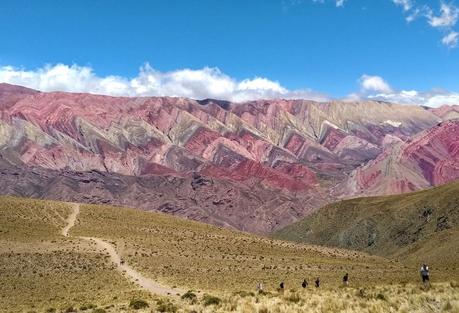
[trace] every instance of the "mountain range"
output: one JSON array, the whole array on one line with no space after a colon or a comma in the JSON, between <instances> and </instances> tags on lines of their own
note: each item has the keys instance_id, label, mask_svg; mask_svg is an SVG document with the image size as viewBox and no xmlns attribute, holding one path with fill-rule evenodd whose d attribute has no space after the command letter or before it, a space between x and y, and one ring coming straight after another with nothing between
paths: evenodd
<instances>
[{"instance_id":1,"label":"mountain range","mask_svg":"<svg viewBox=\"0 0 459 313\"><path fill-rule=\"evenodd\" d=\"M2 194L90 203L114 204L170 213L221 226L262 234L271 233L308 215L326 204L342 199L373 195L387 195L416 191L451 182L459 178L459 106L445 106L435 109L373 101L349 102L340 101L320 102L301 100L261 100L238 103L209 99L197 101L192 99L168 97L113 97L89 94L57 92L40 92L18 86L0 84L0 188Z\"/></svg>"}]
</instances>

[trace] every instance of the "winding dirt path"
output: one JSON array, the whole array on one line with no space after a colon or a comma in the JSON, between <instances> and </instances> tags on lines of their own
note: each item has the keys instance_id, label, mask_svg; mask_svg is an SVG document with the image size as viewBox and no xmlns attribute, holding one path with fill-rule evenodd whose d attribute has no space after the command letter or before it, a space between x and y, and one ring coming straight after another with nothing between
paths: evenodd
<instances>
[{"instance_id":1,"label":"winding dirt path","mask_svg":"<svg viewBox=\"0 0 459 313\"><path fill-rule=\"evenodd\" d=\"M93 237L85 237L79 236L78 238L95 243L99 250L104 253L108 253L112 262L123 275L135 283L143 289L151 293L164 296L175 297L179 294L182 294L184 291L180 289L173 289L162 285L146 277L123 261L121 257L113 245L99 238ZM66 220L67 224L62 230L62 236L69 237L68 231L75 225L80 209L79 204L72 204L72 211Z\"/></svg>"},{"instance_id":2,"label":"winding dirt path","mask_svg":"<svg viewBox=\"0 0 459 313\"><path fill-rule=\"evenodd\" d=\"M66 226L62 229L61 233L64 237L68 237L69 236L68 233L71 228L75 225L79 211L79 204L76 204L72 203L71 206L72 207L72 211L71 213L66 220Z\"/></svg>"}]
</instances>

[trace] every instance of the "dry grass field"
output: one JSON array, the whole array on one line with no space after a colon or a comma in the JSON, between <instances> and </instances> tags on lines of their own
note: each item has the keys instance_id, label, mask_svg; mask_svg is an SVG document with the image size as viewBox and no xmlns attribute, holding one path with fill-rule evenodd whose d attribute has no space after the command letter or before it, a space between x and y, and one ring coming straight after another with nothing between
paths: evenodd
<instances>
[{"instance_id":1,"label":"dry grass field","mask_svg":"<svg viewBox=\"0 0 459 313\"><path fill-rule=\"evenodd\" d=\"M90 205L80 205L75 224L69 231L69 237L62 236L61 232L72 212L72 204L5 197L0 197L0 312L204 312L397 312L439 312L443 310L459 312L459 289L455 282L436 282L429 291L421 290L416 283L418 276L417 270L394 261L353 251L285 242L219 228L166 215L132 209ZM91 242L80 237L100 238L114 247L124 262L145 276L165 286L185 290L194 290L183 297L160 297L143 290L119 272L107 254ZM300 283L306 277L311 285L316 276L321 278L321 288L302 289ZM351 287L343 289L340 285L344 272L350 272ZM265 294L254 294L256 282L263 282ZM276 290L280 281L286 282L286 292L281 294ZM144 302L133 299L142 299L149 306L135 310Z\"/></svg>"},{"instance_id":2,"label":"dry grass field","mask_svg":"<svg viewBox=\"0 0 459 313\"><path fill-rule=\"evenodd\" d=\"M369 285L392 281L411 281L417 278L417 272L410 273L400 264L362 253L335 248L330 248L285 242L219 228L209 225L172 217L168 215L123 208L118 208L103 206L81 205L77 223L71 230L72 235L104 238L112 242L127 262L152 278L168 285L202 291L226 291L253 290L257 282L262 282L270 290L274 290L282 280L289 287L298 287L304 278L312 279L319 276L325 286L338 286L345 272L349 272L355 284Z\"/></svg>"},{"instance_id":3,"label":"dry grass field","mask_svg":"<svg viewBox=\"0 0 459 313\"><path fill-rule=\"evenodd\" d=\"M73 306L77 308L96 304L105 305L117 300L126 301L134 297L150 297L147 293L138 290L129 283L117 272L113 270L111 265L100 252L93 250L85 241L62 237L60 233L65 224L65 220L70 212L69 205L60 202L30 200L7 197L1 197L0 204L0 312L42 311L49 310L63 311Z\"/></svg>"},{"instance_id":4,"label":"dry grass field","mask_svg":"<svg viewBox=\"0 0 459 313\"><path fill-rule=\"evenodd\" d=\"M283 294L275 293L261 295L236 293L223 296L218 305L209 305L205 298L200 298L196 304L186 303L175 304L176 312L190 312L210 313L217 312L264 313L298 313L302 312L331 313L345 312L350 313L377 313L392 312L415 313L440 312L459 312L459 286L452 284L437 284L428 290L423 290L419 286L408 284L410 285L388 285L380 287L342 288L330 288L320 289L310 288L303 290L287 290ZM160 302L153 311L163 308ZM174 312L174 307L170 306L169 312Z\"/></svg>"}]
</instances>

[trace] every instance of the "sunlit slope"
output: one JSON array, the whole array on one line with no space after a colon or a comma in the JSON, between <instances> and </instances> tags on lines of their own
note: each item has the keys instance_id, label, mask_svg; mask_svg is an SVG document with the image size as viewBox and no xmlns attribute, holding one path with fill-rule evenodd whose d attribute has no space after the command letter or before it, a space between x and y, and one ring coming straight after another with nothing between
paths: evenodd
<instances>
[{"instance_id":1,"label":"sunlit slope","mask_svg":"<svg viewBox=\"0 0 459 313\"><path fill-rule=\"evenodd\" d=\"M124 262L147 278L178 291L192 289L198 294L200 307L205 292L221 297L226 303L214 310L210 307L206 312L225 311L235 299L231 296L234 292L253 291L257 282L263 282L266 291L276 294L277 285L283 280L287 289L298 288L305 277L311 282L317 277L321 277L321 287L324 291L336 288L341 282L342 274L350 272L353 286L357 288L392 283L414 282L418 280L417 266L409 268L396 261L349 250L291 243L234 231L158 213L145 212L134 209L89 205L83 205L6 197L0 197L0 312L33 311L41 312L53 308L63 312L72 307L80 309L92 304L102 307L114 305L108 312L116 312L123 307L127 308L131 299L142 298L153 304L158 297L133 283L120 273L105 252L85 238L92 237L113 246ZM69 228L69 237L62 236L62 229L67 226L74 208L78 207L75 225ZM436 274L434 281L451 280L447 275ZM180 307L188 305L175 299L175 303ZM290 306L286 306L284 312L291 311ZM291 301L280 296L281 301ZM299 302L292 302L300 309Z\"/></svg>"},{"instance_id":2,"label":"sunlit slope","mask_svg":"<svg viewBox=\"0 0 459 313\"><path fill-rule=\"evenodd\" d=\"M304 219L273 234L275 238L307 243L320 244L360 250L383 256L398 258L409 263L428 262L444 270L452 270L457 274L459 267L459 181L450 184L424 191L402 195L352 199L330 204Z\"/></svg>"},{"instance_id":3,"label":"sunlit slope","mask_svg":"<svg viewBox=\"0 0 459 313\"><path fill-rule=\"evenodd\" d=\"M383 279L392 280L409 279L406 270L381 258L334 248L308 246L284 242L233 231L166 215L129 209L103 206L81 205L78 221L70 233L76 236L89 236L109 239L114 243L127 262L148 276L167 285L206 291L224 291L253 290L257 282L263 282L267 289L275 289L282 280L291 286L298 285L303 278L320 276L325 285L339 285L343 272L348 271L352 272L356 283L371 284Z\"/></svg>"}]
</instances>

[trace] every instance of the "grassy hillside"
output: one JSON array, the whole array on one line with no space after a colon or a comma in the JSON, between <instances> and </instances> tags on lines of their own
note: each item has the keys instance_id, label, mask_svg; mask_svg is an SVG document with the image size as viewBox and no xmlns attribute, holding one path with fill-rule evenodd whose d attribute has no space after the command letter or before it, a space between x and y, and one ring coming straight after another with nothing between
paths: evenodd
<instances>
[{"instance_id":1,"label":"grassy hillside","mask_svg":"<svg viewBox=\"0 0 459 313\"><path fill-rule=\"evenodd\" d=\"M340 247L364 251L374 254L402 260L408 264L417 264L421 262L427 262L444 273L451 273L457 276L459 272L459 210L459 182L428 190L409 194L381 197L361 198L342 201L328 205L302 220L279 231L274 234L275 238L300 242Z\"/></svg>"},{"instance_id":2,"label":"grassy hillside","mask_svg":"<svg viewBox=\"0 0 459 313\"><path fill-rule=\"evenodd\" d=\"M190 289L208 291L227 291L252 290L259 280L273 291L282 280L289 286L298 286L303 278L320 276L326 285L338 285L345 270L352 272L356 283L369 284L377 282L381 273L386 272L385 279L390 280L400 277L409 278L404 268L395 263L391 263L381 258L369 256L361 253L339 249L314 246L309 246L279 241L178 218L167 215L122 208L82 205L77 223L71 231L71 235L105 238L114 243L128 263L143 271L149 276L170 285L185 286Z\"/></svg>"},{"instance_id":3,"label":"grassy hillside","mask_svg":"<svg viewBox=\"0 0 459 313\"><path fill-rule=\"evenodd\" d=\"M427 293L408 283L418 279L416 269L407 268L397 262L359 252L285 242L219 228L166 215L130 209L102 206L80 205L74 226L70 228L69 237L62 236L62 229L68 224L75 205L56 202L0 197L0 312L135 312L130 305L133 299L144 299L149 306L139 312L306 312L306 308L316 312L336 312L345 307L360 312L374 312L385 308L422 307L435 296L435 308L449 307L459 309L459 289L455 283L440 283ZM102 239L119 253L123 261L146 277L177 290L193 290L194 298L189 292L187 299L159 297L129 281L107 254L107 250L98 249L93 240L86 237ZM319 275L322 283L320 290L299 291L301 282L305 277L311 282ZM337 288L345 271L351 274L351 288ZM256 282L263 282L267 294L253 295ZM280 281L285 281L287 291L280 295L276 290ZM86 309L96 305L100 310Z\"/></svg>"},{"instance_id":4,"label":"grassy hillside","mask_svg":"<svg viewBox=\"0 0 459 313\"><path fill-rule=\"evenodd\" d=\"M67 204L58 202L29 200L7 197L0 197L0 312L15 312L27 309L41 311L54 309L59 310L66 309L76 304L82 306L96 303L102 305L112 302L114 298L127 300L137 296L149 297L149 295L135 289L119 274L112 269L112 265L98 252L93 250L83 241L61 236L60 232L70 211Z\"/></svg>"}]
</instances>

